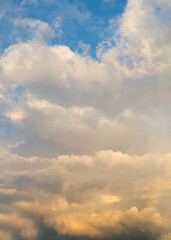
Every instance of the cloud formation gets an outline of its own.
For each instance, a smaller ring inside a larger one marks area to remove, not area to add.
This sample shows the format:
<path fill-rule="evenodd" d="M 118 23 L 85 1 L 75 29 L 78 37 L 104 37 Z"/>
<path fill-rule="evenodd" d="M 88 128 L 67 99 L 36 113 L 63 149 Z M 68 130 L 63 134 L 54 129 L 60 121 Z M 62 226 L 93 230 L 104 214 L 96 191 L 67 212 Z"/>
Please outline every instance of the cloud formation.
<path fill-rule="evenodd" d="M 171 6 L 168 0 L 147 1 L 143 0 L 129 0 L 122 15 L 117 19 L 111 19 L 109 29 L 113 32 L 112 36 L 97 46 L 97 59 L 88 56 L 89 45 L 79 41 L 82 55 L 64 45 L 51 45 L 45 40 L 56 36 L 55 27 L 43 21 L 31 18 L 18 18 L 13 22 L 17 28 L 28 28 L 32 37 L 27 41 L 20 41 L 6 49 L 0 59 L 0 132 L 0 238 L 4 240 L 27 240 L 78 239 L 157 240 L 169 240 L 171 235 L 171 209 L 170 205 L 171 169 L 171 158 L 170 147 L 171 141 L 170 124 L 171 114 L 170 110 L 171 42 L 170 14 Z M 91 12 L 84 15 L 76 11 L 74 18 L 81 18 L 83 22 L 91 17 Z M 62 18 L 56 17 L 56 27 L 59 31 Z M 23 1 L 24 6 L 29 1 Z"/>
<path fill-rule="evenodd" d="M 120 152 L 107 151 L 97 152 L 92 156 L 88 156 L 64 155 L 57 158 L 42 158 L 36 157 L 26 158 L 16 155 L 12 155 L 5 150 L 1 149 L 1 181 L 0 198 L 3 212 L 0 216 L 1 228 L 13 236 L 15 240 L 19 234 L 24 239 L 35 239 L 41 231 L 41 224 L 45 227 L 50 228 L 54 228 L 58 234 L 78 237 L 83 236 L 94 238 L 106 237 L 110 239 L 128 239 L 131 237 L 134 239 L 158 239 L 169 232 L 170 217 L 168 212 L 170 195 L 165 195 L 169 193 L 170 185 L 170 154 L 158 155 L 131 156 Z M 10 213 L 15 211 L 15 215 Z"/>

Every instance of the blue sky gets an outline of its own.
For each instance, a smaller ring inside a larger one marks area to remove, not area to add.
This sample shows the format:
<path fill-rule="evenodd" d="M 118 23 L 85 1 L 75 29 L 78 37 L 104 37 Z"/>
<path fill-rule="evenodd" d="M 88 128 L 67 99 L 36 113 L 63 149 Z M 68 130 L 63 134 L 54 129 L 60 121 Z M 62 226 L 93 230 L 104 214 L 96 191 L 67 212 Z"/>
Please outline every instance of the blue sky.
<path fill-rule="evenodd" d="M 30 33 L 27 28 L 17 28 L 14 24 L 14 19 L 22 19 L 29 18 L 47 23 L 55 28 L 55 24 L 57 21 L 61 28 L 54 29 L 58 35 L 47 40 L 53 44 L 60 44 L 69 46 L 73 50 L 79 51 L 79 43 L 80 41 L 86 44 L 90 44 L 90 50 L 89 54 L 95 56 L 97 46 L 100 42 L 108 39 L 111 35 L 110 23 L 111 19 L 117 19 L 123 12 L 126 4 L 126 0 L 118 1 L 114 0 L 110 1 L 99 0 L 71 1 L 67 0 L 49 1 L 39 0 L 41 1 L 12 1 L 8 0 L 6 1 L 1 1 L 1 37 L 0 36 L 1 44 L 1 52 L 7 47 L 21 39 L 26 41 L 31 39 Z"/>

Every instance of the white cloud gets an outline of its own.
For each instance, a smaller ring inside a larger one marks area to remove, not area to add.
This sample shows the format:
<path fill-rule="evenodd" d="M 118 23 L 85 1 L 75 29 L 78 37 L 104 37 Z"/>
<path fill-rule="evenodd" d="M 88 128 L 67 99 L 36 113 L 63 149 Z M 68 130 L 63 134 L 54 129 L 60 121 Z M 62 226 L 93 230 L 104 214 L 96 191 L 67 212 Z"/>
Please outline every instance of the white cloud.
<path fill-rule="evenodd" d="M 10 106 L 3 110 L 7 117 L 13 119 L 13 124 L 17 123 L 14 113 L 20 111 L 20 119 L 24 124 L 22 129 L 18 129 L 18 134 L 23 136 L 24 144 L 19 146 L 20 153 L 41 154 L 47 154 L 55 155 L 61 153 L 91 153 L 96 150 L 113 149 L 140 154 L 150 151 L 166 152 L 169 151 L 170 141 L 170 135 L 165 133 L 168 132 L 170 115 L 166 106 L 170 98 L 168 85 L 169 79 L 166 75 L 162 80 L 162 85 L 159 83 L 164 74 L 162 73 L 157 76 L 159 69 L 145 78 L 144 74 L 137 74 L 137 70 L 130 70 L 126 65 L 122 65 L 115 56 L 117 50 L 116 47 L 103 55 L 104 61 L 100 63 L 88 57 L 84 57 L 73 52 L 65 46 L 56 46 L 52 47 L 37 41 L 33 41 L 26 43 L 22 43 L 12 46 L 8 49 L 0 60 L 2 84 L 5 84 L 7 88 L 16 85 L 22 86 L 26 89 L 24 95 L 20 97 L 17 109 L 14 102 L 10 101 Z M 165 102 L 163 106 L 160 105 L 161 101 Z M 42 153 L 42 143 L 45 147 Z M 12 94 L 8 89 L 8 95 Z M 163 115 L 159 114 L 163 110 Z M 6 98 L 6 104 L 9 104 Z M 167 115 L 167 119 L 163 117 Z"/>
<path fill-rule="evenodd" d="M 24 118 L 25 120 L 25 113 L 22 111 L 14 111 L 10 112 L 6 112 L 4 113 L 5 117 L 9 118 L 10 120 L 16 124 L 20 123 Z"/>
<path fill-rule="evenodd" d="M 14 22 L 14 24 L 18 27 L 28 28 L 31 33 L 32 33 L 33 37 L 39 40 L 43 40 L 47 38 L 47 39 L 55 37 L 55 33 L 53 29 L 48 23 L 33 19 L 29 18 L 25 18 L 23 19 L 16 19 Z"/>
<path fill-rule="evenodd" d="M 56 17 L 53 23 L 54 28 L 57 29 L 61 27 L 62 19 L 62 17 L 58 17 L 60 16 Z"/>
<path fill-rule="evenodd" d="M 21 5 L 25 5 L 36 4 L 37 5 L 38 4 L 38 0 L 23 0 L 21 4 Z"/>
<path fill-rule="evenodd" d="M 86 44 L 81 41 L 78 43 L 79 48 L 82 50 L 82 53 L 85 57 L 87 55 L 90 49 L 90 44 Z"/>
<path fill-rule="evenodd" d="M 170 41 L 167 40 L 171 38 L 171 33 L 170 29 L 168 25 L 166 25 L 167 20 L 163 16 L 163 11 L 159 10 L 159 12 L 154 11 L 156 8 L 160 9 L 165 4 L 167 5 L 169 3 L 164 3 L 151 1 L 148 2 L 143 0 L 138 1 L 136 0 L 129 0 L 125 11 L 120 19 L 120 26 L 118 32 L 120 36 L 119 41 L 116 48 L 113 49 L 113 54 L 117 54 L 116 57 L 122 56 L 122 63 L 128 66 L 131 71 L 131 74 L 136 73 L 143 75 L 156 74 L 162 74 L 162 71 L 167 70 L 170 65 L 170 55 L 171 57 L 170 48 Z M 112 49 L 108 52 L 111 54 Z M 169 19 L 169 16 L 165 17 Z M 108 53 L 105 55 L 109 56 Z M 170 6 L 168 5 L 168 10 Z"/>

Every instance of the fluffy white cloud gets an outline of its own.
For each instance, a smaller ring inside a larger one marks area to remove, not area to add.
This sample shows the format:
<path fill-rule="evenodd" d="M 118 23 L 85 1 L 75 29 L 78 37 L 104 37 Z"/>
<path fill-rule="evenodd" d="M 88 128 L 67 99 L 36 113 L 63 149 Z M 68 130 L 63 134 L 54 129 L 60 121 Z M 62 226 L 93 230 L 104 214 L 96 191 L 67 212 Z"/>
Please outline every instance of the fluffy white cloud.
<path fill-rule="evenodd" d="M 10 104 L 4 112 L 3 115 L 10 119 L 14 124 L 20 121 L 25 122 L 20 134 L 31 144 L 28 153 L 36 144 L 29 136 L 34 136 L 41 137 L 42 141 L 38 141 L 37 151 L 32 154 L 39 154 L 42 150 L 41 145 L 44 140 L 50 138 L 54 140 L 50 142 L 52 154 L 59 154 L 57 147 L 60 148 L 62 153 L 66 151 L 69 153 L 74 152 L 81 153 L 85 149 L 84 153 L 89 153 L 95 150 L 106 149 L 110 148 L 120 150 L 140 153 L 148 151 L 150 148 L 154 151 L 155 145 L 161 151 L 168 151 L 170 143 L 170 137 L 164 133 L 168 131 L 170 114 L 167 108 L 169 98 L 169 89 L 162 90 L 157 78 L 149 77 L 145 80 L 144 75 L 139 79 L 138 83 L 130 79 L 125 79 L 124 76 L 123 66 L 115 59 L 119 67 L 118 72 L 114 66 L 110 67 L 110 63 L 105 62 L 99 63 L 90 59 L 89 57 L 82 57 L 74 53 L 66 47 L 58 46 L 52 47 L 33 41 L 34 42 L 20 44 L 10 47 L 0 61 L 2 83 L 7 86 L 7 93 L 2 93 L 2 101 Z M 24 94 L 18 98 L 18 102 L 13 101 L 13 95 L 17 94 L 17 90 L 10 91 L 12 85 L 14 90 L 17 85 L 23 86 L 26 90 Z M 160 113 L 162 110 L 164 115 L 168 114 L 168 118 L 164 120 Z M 168 142 L 160 147 L 161 141 Z M 46 142 L 43 144 L 49 148 L 49 144 Z M 112 67 L 115 69 L 116 77 L 114 75 Z M 166 77 L 163 84 L 168 82 Z M 57 152 L 52 152 L 54 147 Z M 162 106 L 160 100 L 164 101 Z M 39 103 L 42 107 L 37 107 Z"/>

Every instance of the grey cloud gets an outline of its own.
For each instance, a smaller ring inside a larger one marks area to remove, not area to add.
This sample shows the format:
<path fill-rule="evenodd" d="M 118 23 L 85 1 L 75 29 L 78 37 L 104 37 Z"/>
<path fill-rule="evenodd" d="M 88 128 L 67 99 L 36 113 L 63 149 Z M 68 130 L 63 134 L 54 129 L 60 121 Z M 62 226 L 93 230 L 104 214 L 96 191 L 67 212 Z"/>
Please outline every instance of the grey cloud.
<path fill-rule="evenodd" d="M 167 235 L 167 226 L 168 216 L 164 210 L 162 196 L 165 200 L 164 205 L 169 206 L 170 195 L 165 195 L 171 185 L 166 184 L 170 178 L 170 154 L 160 155 L 155 155 L 133 156 L 117 152 L 109 151 L 97 152 L 96 155 L 88 156 L 70 156 L 64 155 L 57 158 L 37 158 L 39 157 L 26 158 L 11 154 L 2 149 L 1 158 L 1 164 L 4 170 L 1 169 L 0 173 L 3 180 L 3 190 L 1 190 L 2 195 L 7 196 L 11 201 L 10 212 L 15 209 L 17 216 L 7 215 L 8 209 L 8 202 L 3 202 L 3 206 L 4 212 L 1 218 L 1 226 L 9 232 L 18 234 L 22 231 L 29 231 L 30 236 L 39 236 L 38 239 L 42 236 L 40 232 L 46 232 L 51 231 L 52 237 L 55 236 L 55 232 L 49 229 L 54 229 L 61 238 L 65 238 L 65 235 L 72 235 L 74 240 L 79 236 L 85 236 L 92 237 L 96 239 L 103 237 L 110 239 L 128 239 L 131 237 L 134 239 L 154 239 L 158 240 L 160 236 Z M 21 221 L 25 222 L 29 221 L 30 227 L 34 225 L 33 233 L 26 229 L 22 230 Z M 17 226 L 12 227 L 6 223 L 6 219 L 14 219 L 15 217 Z"/>

